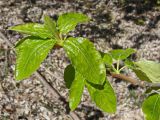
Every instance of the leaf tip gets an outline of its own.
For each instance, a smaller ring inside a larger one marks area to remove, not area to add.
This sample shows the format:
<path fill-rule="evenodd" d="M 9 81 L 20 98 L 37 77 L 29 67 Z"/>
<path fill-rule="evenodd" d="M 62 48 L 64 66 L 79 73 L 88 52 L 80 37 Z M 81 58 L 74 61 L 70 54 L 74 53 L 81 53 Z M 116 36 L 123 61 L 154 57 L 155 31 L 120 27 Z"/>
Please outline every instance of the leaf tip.
<path fill-rule="evenodd" d="M 71 111 L 73 111 L 77 108 L 73 106 L 75 105 L 72 104 L 72 102 L 69 102 L 69 107 Z"/>
<path fill-rule="evenodd" d="M 11 26 L 10 28 L 9 26 L 7 30 L 14 30 L 14 27 L 16 26 Z"/>
<path fill-rule="evenodd" d="M 44 22 L 46 19 L 50 19 L 49 15 L 45 14 L 43 17 Z"/>

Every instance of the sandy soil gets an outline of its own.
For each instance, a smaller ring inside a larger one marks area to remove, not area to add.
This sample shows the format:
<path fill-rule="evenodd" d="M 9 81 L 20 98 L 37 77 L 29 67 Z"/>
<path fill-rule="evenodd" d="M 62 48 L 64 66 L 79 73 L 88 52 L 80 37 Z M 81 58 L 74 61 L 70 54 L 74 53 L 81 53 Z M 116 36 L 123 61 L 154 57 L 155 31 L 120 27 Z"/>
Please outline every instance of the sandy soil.
<path fill-rule="evenodd" d="M 76 28 L 76 32 L 71 32 L 70 35 L 87 37 L 93 42 L 98 50 L 105 52 L 112 49 L 132 47 L 137 50 L 137 54 L 131 59 L 136 60 L 142 58 L 156 61 L 160 61 L 160 9 L 154 4 L 142 4 L 139 2 L 130 2 L 126 4 L 116 0 L 114 2 L 110 0 L 67 0 L 0 0 L 0 31 L 13 45 L 23 36 L 15 32 L 8 31 L 7 28 L 14 25 L 30 22 L 43 22 L 43 15 L 46 14 L 57 20 L 58 15 L 63 13 L 72 11 L 81 12 L 88 15 L 91 19 L 90 23 L 83 25 L 78 25 Z M 67 113 L 66 108 L 61 100 L 55 99 L 43 85 L 35 75 L 23 81 L 15 81 L 14 76 L 15 62 L 16 58 L 13 50 L 0 35 L 0 103 L 0 119 L 5 120 L 70 120 L 71 118 Z M 117 112 L 114 114 L 110 114 L 104 113 L 95 107 L 88 96 L 88 92 L 85 90 L 81 103 L 75 112 L 80 116 L 82 120 L 143 120 L 144 118 L 141 109 L 141 104 L 145 96 L 144 93 L 145 90 L 120 80 L 109 78 L 116 92 L 118 101 Z M 70 63 L 62 49 L 54 49 L 40 67 L 39 71 L 48 81 L 52 86 L 56 88 L 61 95 L 67 99 L 68 97 L 68 91 L 65 86 L 63 78 L 63 74 L 64 68 Z M 136 77 L 133 73 L 127 70 L 127 74 Z"/>

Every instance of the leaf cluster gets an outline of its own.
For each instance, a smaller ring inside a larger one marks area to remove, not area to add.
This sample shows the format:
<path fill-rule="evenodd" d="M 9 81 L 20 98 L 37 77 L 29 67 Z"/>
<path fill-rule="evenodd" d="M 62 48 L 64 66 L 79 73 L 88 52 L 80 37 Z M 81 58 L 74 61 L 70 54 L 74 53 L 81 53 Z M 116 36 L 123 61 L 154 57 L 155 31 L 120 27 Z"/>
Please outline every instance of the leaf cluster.
<path fill-rule="evenodd" d="M 143 81 L 147 81 L 148 83 L 152 83 L 157 84 L 155 83 L 160 83 L 160 63 L 146 60 L 142 60 L 135 62 L 134 62 L 127 58 L 132 54 L 136 52 L 136 51 L 130 48 L 129 48 L 125 50 L 114 50 L 110 51 L 107 53 L 103 54 L 103 59 L 108 69 L 106 69 L 110 72 L 118 73 L 118 74 L 122 72 L 122 70 L 126 69 L 126 68 L 131 70 L 136 74 L 139 79 Z M 146 120 L 158 120 L 160 119 L 159 115 L 160 113 L 158 113 L 160 110 L 160 95 L 159 88 L 149 88 L 149 92 L 147 94 L 148 96 L 144 101 L 142 105 L 142 109 L 145 115 Z M 123 64 L 123 67 L 119 68 L 119 63 Z"/>
<path fill-rule="evenodd" d="M 38 69 L 41 63 L 47 56 L 50 50 L 57 45 L 63 47 L 67 55 L 71 62 L 71 64 L 66 67 L 64 74 L 64 79 L 69 90 L 69 105 L 72 111 L 77 107 L 81 99 L 84 88 L 86 86 L 88 90 L 92 99 L 96 104 L 99 108 L 106 112 L 113 113 L 116 109 L 116 97 L 113 89 L 108 81 L 106 77 L 106 69 L 102 58 L 99 52 L 95 48 L 93 44 L 87 38 L 77 37 L 78 38 L 72 37 L 67 36 L 70 31 L 74 30 L 77 24 L 86 22 L 90 19 L 87 16 L 80 13 L 66 13 L 61 15 L 60 15 L 57 21 L 52 20 L 49 16 L 44 16 L 44 24 L 34 23 L 29 23 L 21 25 L 14 26 L 8 29 L 29 35 L 22 39 L 17 43 L 16 48 L 17 55 L 16 68 L 16 80 L 22 80 L 29 77 L 31 75 Z"/>
<path fill-rule="evenodd" d="M 101 53 L 95 49 L 94 45 L 87 38 L 79 37 L 68 37 L 68 33 L 73 30 L 74 30 L 77 24 L 82 23 L 89 21 L 89 19 L 86 15 L 79 13 L 67 13 L 60 15 L 57 21 L 52 20 L 49 16 L 44 16 L 44 24 L 34 23 L 29 23 L 21 25 L 14 26 L 9 28 L 9 29 L 28 35 L 21 40 L 15 45 L 17 55 L 16 66 L 16 80 L 22 80 L 27 78 L 31 75 L 36 71 L 47 56 L 51 49 L 58 45 L 64 49 L 67 55 L 70 60 L 70 64 L 65 68 L 64 75 L 64 79 L 66 86 L 69 90 L 69 105 L 71 110 L 74 110 L 78 105 L 80 103 L 84 88 L 86 87 L 89 93 L 92 100 L 99 108 L 105 112 L 112 113 L 116 112 L 116 96 L 114 91 L 106 76 L 109 76 L 105 73 L 112 73 L 121 74 L 123 70 L 127 69 L 131 69 L 137 76 L 141 80 L 156 83 L 160 82 L 160 63 L 155 63 L 157 62 L 143 60 L 136 62 L 131 61 L 129 58 L 132 54 L 136 52 L 134 49 L 129 48 L 125 50 L 121 49 L 112 50 L 106 53 Z M 158 120 L 159 116 L 155 112 L 160 110 L 160 97 L 159 92 L 156 91 L 145 100 L 142 107 L 143 111 L 146 115 L 146 120 Z"/>

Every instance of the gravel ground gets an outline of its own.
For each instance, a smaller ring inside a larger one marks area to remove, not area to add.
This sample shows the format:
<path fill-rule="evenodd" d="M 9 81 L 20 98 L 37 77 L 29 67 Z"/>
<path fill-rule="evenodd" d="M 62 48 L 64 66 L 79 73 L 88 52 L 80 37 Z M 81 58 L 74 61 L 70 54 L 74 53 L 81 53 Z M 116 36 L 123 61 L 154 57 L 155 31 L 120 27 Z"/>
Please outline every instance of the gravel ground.
<path fill-rule="evenodd" d="M 30 22 L 43 22 L 43 15 L 46 14 L 50 15 L 53 19 L 57 19 L 57 16 L 62 13 L 73 11 L 81 12 L 88 15 L 91 19 L 90 23 L 83 25 L 78 25 L 75 32 L 71 32 L 70 35 L 87 37 L 93 42 L 98 50 L 105 52 L 112 49 L 121 48 L 126 48 L 131 47 L 137 50 L 137 54 L 132 59 L 137 60 L 143 58 L 160 62 L 160 23 L 159 21 L 160 17 L 160 9 L 154 6 L 147 7 L 140 4 L 131 3 L 124 5 L 116 0 L 113 2 L 110 0 L 68 0 L 0 0 L 0 30 L 14 45 L 22 36 L 16 32 L 8 31 L 7 28 L 14 25 Z M 57 101 L 44 87 L 39 80 L 33 74 L 30 78 L 20 82 L 16 82 L 14 78 L 15 60 L 15 54 L 12 48 L 5 43 L 4 39 L 0 39 L 0 115 L 0 119 L 4 120 L 8 119 L 13 120 L 69 120 L 71 119 L 66 110 L 62 101 Z M 141 104 L 144 98 L 144 94 L 145 90 L 131 85 L 121 80 L 109 78 L 110 81 L 116 92 L 118 104 L 116 114 L 111 114 L 103 113 L 93 104 L 88 96 L 88 92 L 85 90 L 81 103 L 75 112 L 80 116 L 82 120 L 143 120 L 144 118 L 141 109 Z M 67 59 L 63 49 L 54 49 L 43 63 L 39 70 L 44 77 L 47 78 L 48 82 L 57 89 L 60 94 L 67 99 L 68 91 L 64 85 L 63 74 L 64 69 L 69 63 L 68 59 Z M 143 25 L 136 22 L 137 20 L 143 18 Z M 133 73 L 127 70 L 127 74 L 136 77 Z M 144 8 L 141 11 L 140 7 Z"/>

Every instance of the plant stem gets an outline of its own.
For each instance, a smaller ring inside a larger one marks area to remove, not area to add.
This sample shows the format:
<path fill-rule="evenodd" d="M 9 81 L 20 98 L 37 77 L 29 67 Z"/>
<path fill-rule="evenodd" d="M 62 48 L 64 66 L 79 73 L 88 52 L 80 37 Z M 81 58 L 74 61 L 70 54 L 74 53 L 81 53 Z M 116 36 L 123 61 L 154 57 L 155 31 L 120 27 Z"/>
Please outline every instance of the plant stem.
<path fill-rule="evenodd" d="M 135 85 L 137 85 L 138 81 L 134 79 L 133 79 L 128 76 L 122 74 L 110 73 L 113 78 L 118 78 L 129 82 Z"/>
<path fill-rule="evenodd" d="M 119 69 L 119 73 L 120 72 L 125 68 L 127 67 L 125 66 L 123 66 L 123 67 Z"/>
<path fill-rule="evenodd" d="M 119 66 L 120 62 L 121 61 L 117 60 L 117 71 L 119 71 Z"/>
<path fill-rule="evenodd" d="M 115 67 L 114 66 L 113 64 L 112 67 L 112 68 L 115 73 L 119 74 L 119 73 Z"/>
<path fill-rule="evenodd" d="M 59 33 L 59 37 L 61 41 L 63 41 L 63 37 L 61 33 Z"/>
<path fill-rule="evenodd" d="M 147 87 L 152 88 L 156 88 L 154 87 L 159 88 L 160 88 L 160 83 L 151 83 L 144 81 L 140 81 L 132 78 L 128 76 L 122 74 L 110 73 L 110 75 L 114 78 L 118 78 L 124 80 L 133 84 L 133 85 L 137 85 L 144 88 L 149 88 Z"/>

